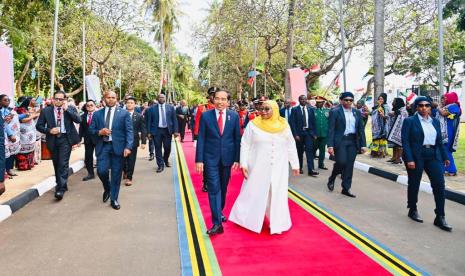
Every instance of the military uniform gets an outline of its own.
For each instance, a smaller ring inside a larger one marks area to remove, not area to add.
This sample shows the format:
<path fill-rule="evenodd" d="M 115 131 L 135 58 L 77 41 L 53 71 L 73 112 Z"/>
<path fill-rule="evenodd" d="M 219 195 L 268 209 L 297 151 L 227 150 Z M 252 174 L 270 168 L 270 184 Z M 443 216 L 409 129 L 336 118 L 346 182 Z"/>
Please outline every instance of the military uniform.
<path fill-rule="evenodd" d="M 318 149 L 319 153 L 318 160 L 318 166 L 320 169 L 325 168 L 324 164 L 326 148 L 327 141 L 327 137 L 329 122 L 329 113 L 330 109 L 323 106 L 322 108 L 315 108 L 316 125 L 316 129 L 317 139 L 315 140 L 315 144 L 314 149 Z M 317 101 L 324 101 L 324 98 L 318 96 Z"/>

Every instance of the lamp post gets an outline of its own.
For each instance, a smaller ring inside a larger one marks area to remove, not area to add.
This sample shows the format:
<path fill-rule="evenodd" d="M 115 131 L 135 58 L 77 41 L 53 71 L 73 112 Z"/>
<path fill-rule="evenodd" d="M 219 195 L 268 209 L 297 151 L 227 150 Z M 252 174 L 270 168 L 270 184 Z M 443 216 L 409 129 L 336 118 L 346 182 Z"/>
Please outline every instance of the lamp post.
<path fill-rule="evenodd" d="M 341 46 L 342 64 L 343 84 L 344 92 L 347 91 L 346 72 L 346 68 L 345 49 L 345 34 L 344 25 L 343 6 L 343 0 L 339 0 L 339 14 L 340 24 L 341 42 Z"/>
<path fill-rule="evenodd" d="M 438 10 L 439 40 L 439 81 L 440 95 L 442 96 L 444 93 L 444 53 L 443 32 L 443 2 L 442 0 L 438 0 Z"/>
<path fill-rule="evenodd" d="M 55 76 L 55 72 L 56 52 L 57 35 L 58 31 L 58 24 L 59 4 L 59 0 L 55 0 L 55 4 L 54 23 L 53 42 L 52 43 L 52 54 L 51 75 L 50 97 L 53 96 L 55 88 L 54 86 Z"/>

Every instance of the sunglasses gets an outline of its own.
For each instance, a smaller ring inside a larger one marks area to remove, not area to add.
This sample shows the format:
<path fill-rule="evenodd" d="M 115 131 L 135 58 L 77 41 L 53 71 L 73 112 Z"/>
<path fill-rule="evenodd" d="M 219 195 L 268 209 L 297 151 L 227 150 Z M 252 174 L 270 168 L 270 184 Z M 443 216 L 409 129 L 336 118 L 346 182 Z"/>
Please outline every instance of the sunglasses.
<path fill-rule="evenodd" d="M 343 99 L 343 101 L 347 102 L 351 102 L 355 101 L 351 98 L 345 98 L 347 99 Z"/>
<path fill-rule="evenodd" d="M 431 107 L 431 104 L 417 104 L 417 107 L 423 108 L 424 107 Z"/>
<path fill-rule="evenodd" d="M 269 107 L 260 107 L 256 109 L 258 110 L 256 111 L 263 112 L 268 112 L 273 109 Z"/>
<path fill-rule="evenodd" d="M 63 98 L 54 98 L 55 101 L 64 101 L 67 99 Z"/>

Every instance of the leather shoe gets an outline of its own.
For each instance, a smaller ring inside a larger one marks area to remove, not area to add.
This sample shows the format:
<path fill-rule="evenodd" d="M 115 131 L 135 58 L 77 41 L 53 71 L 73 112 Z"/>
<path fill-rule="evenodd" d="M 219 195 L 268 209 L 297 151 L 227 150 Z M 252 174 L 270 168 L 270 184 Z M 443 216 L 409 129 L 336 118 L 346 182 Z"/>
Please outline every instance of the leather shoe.
<path fill-rule="evenodd" d="M 62 200 L 64 196 L 64 192 L 62 191 L 59 191 L 55 192 L 55 198 L 58 200 Z"/>
<path fill-rule="evenodd" d="M 328 170 L 328 168 L 324 166 L 320 167 L 319 168 L 319 169 L 326 170 Z"/>
<path fill-rule="evenodd" d="M 451 232 L 452 231 L 452 227 L 450 225 L 449 226 L 445 220 L 445 216 L 436 216 L 435 220 L 434 221 L 434 225 L 445 231 Z"/>
<path fill-rule="evenodd" d="M 315 177 L 320 174 L 316 171 L 313 170 L 309 172 L 308 175 L 309 176 Z"/>
<path fill-rule="evenodd" d="M 208 235 L 213 236 L 211 235 L 222 234 L 224 231 L 223 226 L 221 225 L 213 225 L 213 227 L 208 230 L 207 233 Z"/>
<path fill-rule="evenodd" d="M 110 197 L 110 192 L 108 191 L 104 191 L 103 194 L 103 202 L 106 203 Z"/>
<path fill-rule="evenodd" d="M 165 167 L 157 167 L 159 168 L 155 171 L 158 173 L 159 173 L 163 172 L 164 168 Z"/>
<path fill-rule="evenodd" d="M 121 207 L 119 203 L 115 200 L 114 202 L 112 199 L 111 203 L 111 207 L 116 210 L 119 210 Z"/>
<path fill-rule="evenodd" d="M 328 180 L 327 186 L 330 192 L 331 190 L 331 193 L 334 189 L 335 179 L 334 177 L 330 177 Z"/>
<path fill-rule="evenodd" d="M 227 222 L 227 218 L 226 217 L 222 215 L 221 218 L 221 219 L 223 223 Z"/>
<path fill-rule="evenodd" d="M 303 169 L 300 169 L 299 172 L 300 174 L 304 174 Z"/>
<path fill-rule="evenodd" d="M 154 160 L 154 154 L 150 154 L 148 161 L 149 160 L 150 161 Z"/>
<path fill-rule="evenodd" d="M 343 189 L 341 193 L 341 194 L 345 195 L 349 197 L 355 198 L 357 196 L 353 194 L 349 191 L 347 190 L 345 190 Z"/>
<path fill-rule="evenodd" d="M 408 217 L 417 222 L 422 223 L 423 223 L 423 219 L 421 219 L 421 217 L 419 215 L 418 211 L 413 209 L 410 209 L 408 213 Z"/>
<path fill-rule="evenodd" d="M 208 189 L 206 184 L 205 183 L 202 187 L 202 192 L 208 192 Z"/>
<path fill-rule="evenodd" d="M 87 181 L 95 178 L 95 176 L 93 175 L 89 175 L 85 176 L 82 180 L 83 181 Z"/>
<path fill-rule="evenodd" d="M 164 162 L 166 167 L 171 167 L 170 163 L 167 161 Z"/>

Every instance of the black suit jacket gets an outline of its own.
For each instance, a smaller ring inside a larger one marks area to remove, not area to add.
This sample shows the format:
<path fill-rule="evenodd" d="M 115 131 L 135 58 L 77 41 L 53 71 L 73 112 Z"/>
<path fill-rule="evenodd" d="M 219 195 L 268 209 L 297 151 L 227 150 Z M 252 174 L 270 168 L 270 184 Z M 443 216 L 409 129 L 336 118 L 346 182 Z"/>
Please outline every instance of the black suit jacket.
<path fill-rule="evenodd" d="M 90 125 L 88 125 L 87 118 L 88 113 L 87 112 L 81 115 L 81 121 L 79 129 L 79 133 L 80 139 L 84 139 L 84 143 L 87 144 L 96 144 L 96 137 L 89 132 L 89 129 Z M 95 111 L 94 114 L 92 115 L 95 115 Z"/>
<path fill-rule="evenodd" d="M 187 109 L 186 113 L 183 112 L 182 107 L 183 106 L 179 106 L 177 107 L 176 108 L 176 113 L 177 119 L 181 121 L 183 120 L 188 121 L 190 114 L 190 110 L 186 105 Z M 182 118 L 178 115 L 184 115 L 184 118 Z"/>
<path fill-rule="evenodd" d="M 330 147 L 337 148 L 344 135 L 346 127 L 346 122 L 344 112 L 342 105 L 340 105 L 330 110 L 329 117 L 328 139 L 327 146 Z M 359 150 L 363 147 L 366 147 L 365 129 L 364 126 L 360 111 L 352 107 L 352 112 L 356 120 L 355 124 L 356 132 L 357 149 Z"/>
<path fill-rule="evenodd" d="M 142 144 L 146 144 L 147 140 L 147 131 L 144 118 L 143 118 L 141 114 L 137 112 L 134 112 L 131 118 L 131 119 L 133 123 L 133 127 L 134 137 L 133 148 L 137 148 L 141 142 L 139 142 L 142 138 Z"/>
<path fill-rule="evenodd" d="M 53 152 L 55 145 L 56 135 L 49 134 L 51 129 L 57 126 L 56 123 L 54 111 L 54 106 L 48 106 L 42 110 L 36 125 L 36 129 L 40 132 L 46 134 L 46 143 L 49 150 Z M 67 134 L 67 139 L 71 146 L 78 144 L 80 142 L 80 138 L 76 129 L 73 123 L 81 123 L 81 118 L 77 111 L 75 107 L 69 106 L 66 111 L 63 112 L 63 121 Z"/>
<path fill-rule="evenodd" d="M 313 108 L 306 106 L 308 122 L 307 123 L 308 128 L 305 132 L 303 128 L 304 126 L 304 118 L 302 110 L 302 107 L 299 105 L 293 108 L 292 109 L 291 114 L 289 120 L 289 124 L 291 128 L 292 132 L 294 136 L 301 136 L 310 135 L 315 137 L 316 135 L 315 127 L 316 119 Z"/>

